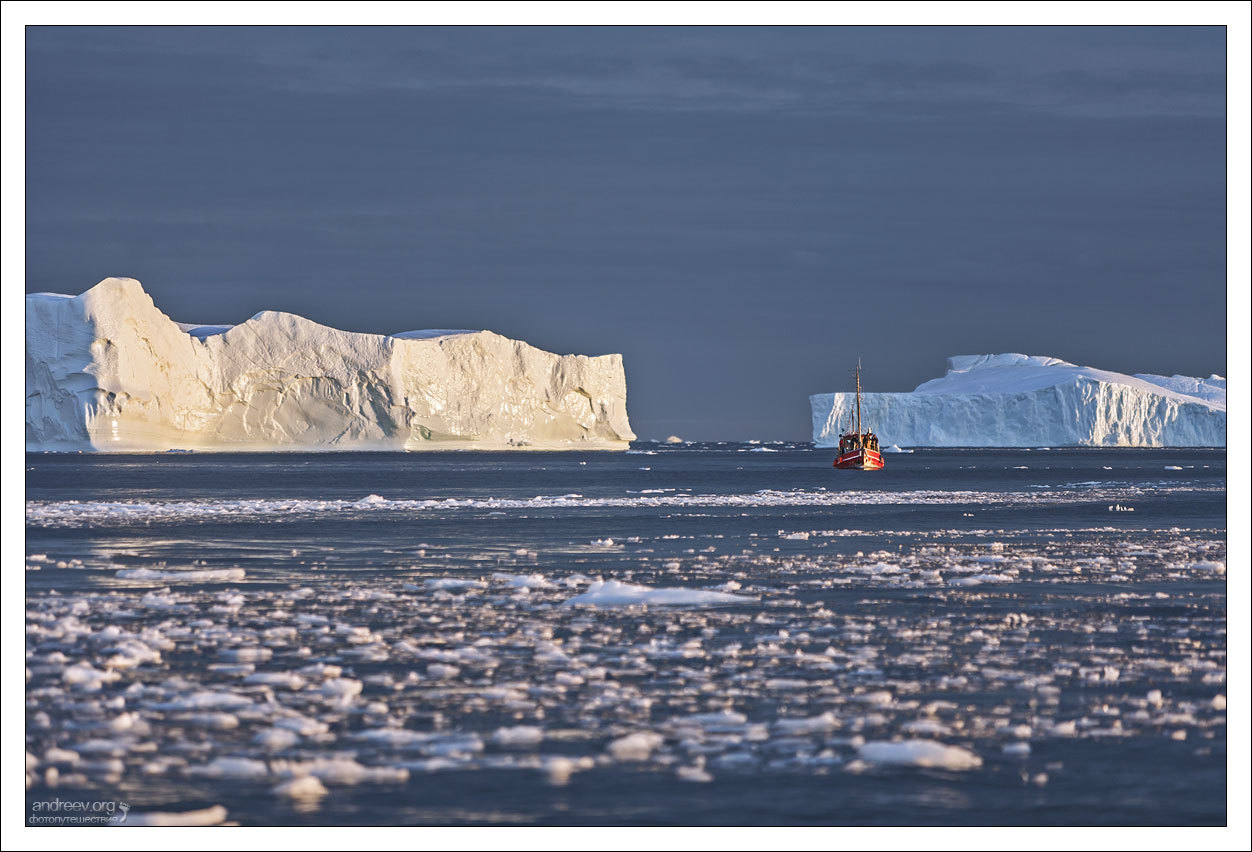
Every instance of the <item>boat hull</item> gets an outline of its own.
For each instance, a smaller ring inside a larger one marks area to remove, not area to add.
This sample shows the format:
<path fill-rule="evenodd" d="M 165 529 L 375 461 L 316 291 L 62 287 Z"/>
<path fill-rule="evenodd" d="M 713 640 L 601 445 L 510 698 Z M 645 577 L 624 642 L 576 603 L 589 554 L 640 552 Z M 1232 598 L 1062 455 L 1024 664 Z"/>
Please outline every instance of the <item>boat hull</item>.
<path fill-rule="evenodd" d="M 879 451 L 864 449 L 855 449 L 839 455 L 835 460 L 833 466 L 838 469 L 880 470 L 886 465 Z"/>

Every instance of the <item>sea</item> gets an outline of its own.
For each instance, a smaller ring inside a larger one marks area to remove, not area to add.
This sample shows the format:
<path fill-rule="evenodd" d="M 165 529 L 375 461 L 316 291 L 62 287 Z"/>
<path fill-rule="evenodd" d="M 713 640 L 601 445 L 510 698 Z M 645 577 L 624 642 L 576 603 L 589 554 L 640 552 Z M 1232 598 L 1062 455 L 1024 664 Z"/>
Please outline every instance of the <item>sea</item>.
<path fill-rule="evenodd" d="M 887 454 L 884 471 L 834 471 L 832 451 L 803 443 L 635 443 L 628 452 L 160 454 L 150 455 L 28 454 L 26 460 L 26 824 L 482 825 L 1219 825 L 1226 824 L 1227 456 L 1221 449 L 925 449 Z"/>

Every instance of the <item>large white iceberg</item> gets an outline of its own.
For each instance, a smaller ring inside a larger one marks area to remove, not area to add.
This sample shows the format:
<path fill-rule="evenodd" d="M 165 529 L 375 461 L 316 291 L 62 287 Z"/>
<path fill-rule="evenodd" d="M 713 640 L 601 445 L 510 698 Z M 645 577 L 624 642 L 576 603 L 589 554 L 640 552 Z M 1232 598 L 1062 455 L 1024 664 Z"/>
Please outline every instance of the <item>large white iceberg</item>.
<path fill-rule="evenodd" d="M 633 438 L 626 412 L 626 385 L 621 355 L 556 355 L 487 331 L 434 330 L 386 335 L 343 332 L 291 314 L 265 311 L 235 326 L 178 324 L 159 311 L 137 280 L 110 277 L 78 296 L 43 293 L 26 295 L 26 449 L 32 451 L 95 451 L 368 449 L 373 450 L 533 448 L 623 449 Z"/>
<path fill-rule="evenodd" d="M 1216 375 L 1203 379 L 1180 376 L 1129 375 L 1070 364 L 1057 358 L 1011 354 L 950 357 L 946 376 L 923 383 L 910 393 L 862 393 L 862 428 L 875 430 L 883 445 L 939 447 L 1130 446 L 1219 447 L 1226 446 L 1226 379 Z M 834 446 L 855 416 L 855 393 L 825 393 L 810 396 L 814 442 L 821 447 Z"/>

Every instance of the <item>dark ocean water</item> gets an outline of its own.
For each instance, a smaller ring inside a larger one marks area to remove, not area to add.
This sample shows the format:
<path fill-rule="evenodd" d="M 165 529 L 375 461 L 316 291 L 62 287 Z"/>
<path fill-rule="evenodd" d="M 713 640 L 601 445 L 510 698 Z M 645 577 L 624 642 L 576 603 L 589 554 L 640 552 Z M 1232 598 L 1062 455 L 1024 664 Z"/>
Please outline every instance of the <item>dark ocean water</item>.
<path fill-rule="evenodd" d="M 639 445 L 629 453 L 27 455 L 28 806 L 53 798 L 127 802 L 131 816 L 224 806 L 227 820 L 248 824 L 1225 824 L 1226 453 L 1200 450 L 927 450 L 888 455 L 884 472 L 832 471 L 830 451 L 792 444 Z M 703 594 L 664 598 L 674 588 Z"/>

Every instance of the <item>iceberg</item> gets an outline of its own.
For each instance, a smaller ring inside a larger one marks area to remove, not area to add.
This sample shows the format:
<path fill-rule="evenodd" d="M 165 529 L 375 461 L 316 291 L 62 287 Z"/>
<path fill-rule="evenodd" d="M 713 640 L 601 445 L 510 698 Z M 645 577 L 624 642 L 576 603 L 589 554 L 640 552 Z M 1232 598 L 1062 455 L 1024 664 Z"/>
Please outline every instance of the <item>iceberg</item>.
<path fill-rule="evenodd" d="M 911 393 L 862 393 L 862 427 L 876 431 L 883 445 L 910 447 L 1036 447 L 1041 446 L 1226 447 L 1226 379 L 1215 374 L 1206 379 L 1181 376 L 1129 375 L 1072 364 L 1057 358 L 1010 353 L 951 357 L 946 375 L 921 384 Z M 840 434 L 855 416 L 855 393 L 825 393 L 810 396 L 814 443 L 820 447 L 837 446 Z"/>
<path fill-rule="evenodd" d="M 78 296 L 47 293 L 27 294 L 25 310 L 26 450 L 107 452 L 329 450 L 556 449 L 625 449 L 634 437 L 627 418 L 625 374 L 621 355 L 557 355 L 488 331 L 438 329 L 385 335 L 340 331 L 289 313 L 265 311 L 238 325 L 178 324 L 162 313 L 136 279 L 108 278 Z"/>

